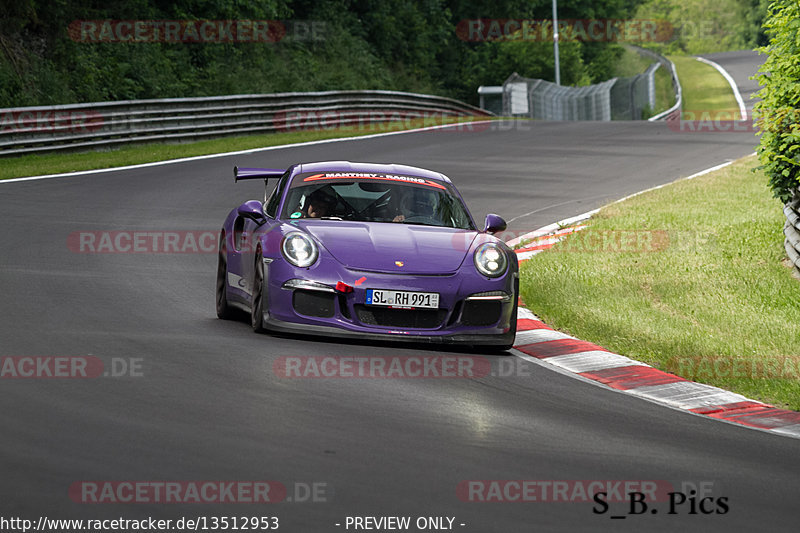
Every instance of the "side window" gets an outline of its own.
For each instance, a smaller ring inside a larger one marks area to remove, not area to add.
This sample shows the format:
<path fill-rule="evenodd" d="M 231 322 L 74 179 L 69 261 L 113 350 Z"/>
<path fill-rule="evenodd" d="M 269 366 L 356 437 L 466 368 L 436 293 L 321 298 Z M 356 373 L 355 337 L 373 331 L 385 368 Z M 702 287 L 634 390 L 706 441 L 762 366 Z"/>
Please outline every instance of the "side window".
<path fill-rule="evenodd" d="M 284 189 L 288 181 L 291 169 L 289 169 L 279 180 L 276 186 L 266 204 L 265 208 L 265 212 L 270 218 L 275 218 L 278 206 Z"/>

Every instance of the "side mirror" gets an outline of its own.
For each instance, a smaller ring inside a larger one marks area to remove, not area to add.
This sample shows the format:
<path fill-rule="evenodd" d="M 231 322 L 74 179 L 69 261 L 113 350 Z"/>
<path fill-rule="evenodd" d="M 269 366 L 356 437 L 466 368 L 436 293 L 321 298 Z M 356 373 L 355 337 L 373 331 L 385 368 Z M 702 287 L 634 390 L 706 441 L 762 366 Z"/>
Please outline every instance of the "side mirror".
<path fill-rule="evenodd" d="M 507 228 L 507 224 L 503 218 L 495 214 L 487 214 L 485 221 L 485 225 L 484 232 L 491 234 L 503 231 Z"/>
<path fill-rule="evenodd" d="M 249 219 L 260 225 L 264 224 L 266 221 L 266 216 L 263 211 L 263 206 L 261 202 L 256 200 L 250 200 L 239 206 L 236 213 L 241 217 Z"/>

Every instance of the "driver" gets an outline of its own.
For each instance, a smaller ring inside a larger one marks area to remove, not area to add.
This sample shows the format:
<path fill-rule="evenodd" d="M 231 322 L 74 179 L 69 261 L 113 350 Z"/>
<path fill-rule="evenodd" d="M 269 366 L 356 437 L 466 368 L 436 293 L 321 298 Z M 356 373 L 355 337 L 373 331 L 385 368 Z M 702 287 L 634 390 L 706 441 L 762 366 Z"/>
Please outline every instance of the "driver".
<path fill-rule="evenodd" d="M 408 218 L 415 217 L 420 217 L 431 218 L 435 216 L 436 212 L 436 199 L 430 192 L 422 190 L 413 190 L 412 194 L 404 196 L 401 202 L 401 213 L 394 217 L 393 222 L 401 222 Z"/>

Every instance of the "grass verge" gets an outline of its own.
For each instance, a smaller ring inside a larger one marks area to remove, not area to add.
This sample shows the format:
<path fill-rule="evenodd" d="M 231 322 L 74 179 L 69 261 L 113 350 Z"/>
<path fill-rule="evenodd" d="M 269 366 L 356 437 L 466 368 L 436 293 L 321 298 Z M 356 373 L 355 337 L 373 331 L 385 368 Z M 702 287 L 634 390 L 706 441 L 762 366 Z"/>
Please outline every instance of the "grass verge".
<path fill-rule="evenodd" d="M 712 117 L 733 120 L 740 120 L 739 108 L 730 86 L 723 76 L 713 67 L 688 56 L 670 56 L 669 58 L 675 65 L 682 88 L 683 94 L 683 120 L 699 120 L 701 114 L 707 113 Z"/>
<path fill-rule="evenodd" d="M 213 139 L 189 143 L 175 144 L 164 143 L 126 146 L 115 150 L 68 153 L 36 154 L 0 159 L 0 179 L 32 176 L 88 170 L 94 170 L 196 156 L 337 138 L 353 137 L 412 129 L 422 127 L 479 120 L 489 120 L 491 117 L 436 117 L 435 121 L 424 119 L 416 119 L 399 122 L 378 123 L 333 129 L 310 130 L 280 133 Z"/>
<path fill-rule="evenodd" d="M 800 283 L 782 263 L 785 256 L 782 229 L 784 218 L 762 175 L 751 173 L 756 160 L 751 156 L 718 171 L 690 180 L 684 180 L 606 207 L 590 221 L 590 227 L 529 260 L 521 268 L 521 293 L 529 308 L 554 328 L 688 379 L 714 385 L 773 405 L 800 410 Z"/>

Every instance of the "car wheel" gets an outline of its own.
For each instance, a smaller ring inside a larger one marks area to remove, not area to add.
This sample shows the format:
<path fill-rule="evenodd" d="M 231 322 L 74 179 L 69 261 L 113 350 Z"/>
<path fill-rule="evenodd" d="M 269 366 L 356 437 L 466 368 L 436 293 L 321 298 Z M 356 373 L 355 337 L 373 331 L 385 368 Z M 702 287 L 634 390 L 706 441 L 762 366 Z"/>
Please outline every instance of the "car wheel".
<path fill-rule="evenodd" d="M 254 271 L 254 276 L 251 306 L 251 325 L 254 332 L 261 333 L 265 331 L 263 324 L 263 318 L 265 306 L 266 294 L 264 284 L 264 266 L 263 257 L 260 249 L 256 255 L 256 261 Z"/>
<path fill-rule="evenodd" d="M 216 313 L 219 319 L 232 319 L 235 310 L 228 304 L 227 295 L 227 258 L 224 233 L 220 235 L 217 270 L 216 283 Z"/>

